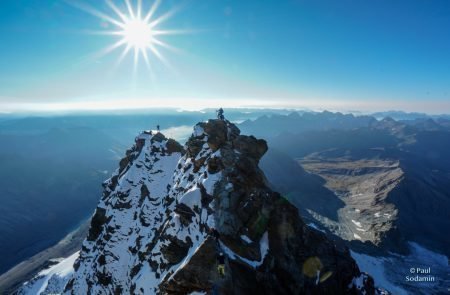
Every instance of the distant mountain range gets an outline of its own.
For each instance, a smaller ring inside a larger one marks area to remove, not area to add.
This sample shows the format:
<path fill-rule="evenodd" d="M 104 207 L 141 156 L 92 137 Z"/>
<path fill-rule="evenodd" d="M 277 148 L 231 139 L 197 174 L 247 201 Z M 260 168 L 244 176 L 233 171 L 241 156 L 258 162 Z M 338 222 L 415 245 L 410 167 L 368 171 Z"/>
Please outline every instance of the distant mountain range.
<path fill-rule="evenodd" d="M 406 256 L 411 250 L 410 243 L 414 242 L 427 248 L 450 257 L 449 245 L 450 222 L 447 215 L 450 210 L 450 130 L 447 119 L 436 120 L 431 118 L 397 121 L 389 116 L 379 121 L 369 117 L 358 118 L 348 115 L 325 113 L 310 115 L 271 116 L 245 122 L 241 125 L 244 132 L 254 132 L 266 139 L 272 152 L 262 159 L 262 166 L 272 186 L 284 194 L 299 208 L 307 222 L 312 222 L 327 232 L 347 241 L 352 249 L 370 254 L 387 255 L 392 251 Z M 445 279 L 440 285 L 443 291 L 449 280 Z M 314 120 L 322 123 L 313 125 Z M 352 128 L 351 119 L 355 122 Z"/>
<path fill-rule="evenodd" d="M 424 129 L 431 128 L 448 128 L 450 125 L 450 115 L 433 116 L 424 114 L 397 112 L 376 113 L 371 115 L 360 115 L 337 113 L 326 111 L 321 112 L 292 112 L 288 114 L 273 114 L 261 116 L 256 119 L 249 119 L 241 123 L 240 126 L 245 132 L 266 138 L 271 138 L 283 133 L 292 134 L 298 134 L 310 131 L 343 130 L 350 130 L 365 127 L 369 127 L 373 124 L 384 119 L 396 121 L 406 125 L 412 125 L 418 128 Z"/>
<path fill-rule="evenodd" d="M 255 120 L 247 120 L 240 124 L 243 131 L 249 134 L 254 134 L 265 138 L 269 138 L 284 133 L 301 133 L 307 131 L 316 131 L 334 129 L 352 129 L 367 126 L 377 120 L 370 116 L 355 116 L 351 114 L 334 113 L 325 111 L 320 113 L 303 113 L 293 112 L 287 115 L 282 115 L 274 114 L 270 116 L 266 115 L 258 118 Z"/>
<path fill-rule="evenodd" d="M 450 233 L 450 224 L 445 216 L 450 209 L 450 129 L 446 125 L 429 118 L 403 122 L 387 117 L 380 121 L 370 117 L 360 117 L 325 112 L 318 114 L 263 117 L 253 121 L 246 121 L 240 125 L 245 133 L 253 132 L 268 140 L 270 147 L 283 153 L 293 159 L 297 159 L 310 174 L 319 176 L 327 188 L 333 191 L 336 198 L 346 203 L 341 211 L 358 210 L 358 214 L 344 214 L 360 219 L 365 215 L 371 215 L 369 223 L 372 232 L 377 230 L 377 218 L 373 215 L 386 214 L 391 218 L 385 221 L 381 216 L 380 234 L 368 239 L 375 243 L 389 240 L 381 232 L 389 232 L 390 224 L 401 231 L 403 239 L 417 241 L 431 248 L 450 255 L 447 239 L 442 235 L 441 228 Z M 297 189 L 295 179 L 304 179 L 304 183 L 311 184 L 311 176 L 302 172 L 298 175 L 289 171 L 282 177 L 278 172 L 272 182 L 278 187 L 289 178 L 293 180 L 281 191 L 289 193 Z M 357 227 L 349 216 L 349 233 L 340 233 L 350 240 L 366 240 L 364 233 L 356 231 Z M 310 208 L 319 204 L 305 204 L 307 197 L 303 196 L 298 201 L 299 208 Z M 372 212 L 379 206 L 388 209 L 388 213 Z M 371 195 L 373 199 L 363 201 L 363 196 Z M 362 202 L 367 202 L 367 208 L 359 208 Z M 369 181 L 367 188 L 361 187 L 364 181 Z M 322 124 L 313 124 L 316 120 Z M 355 183 L 355 188 L 349 182 Z"/>
<path fill-rule="evenodd" d="M 375 117 L 375 118 L 380 120 L 387 117 L 390 117 L 398 121 L 418 120 L 421 119 L 430 119 L 430 118 L 438 120 L 439 119 L 450 119 L 450 115 L 448 114 L 432 115 L 424 113 L 411 112 L 395 111 L 385 111 L 387 112 L 382 112 L 372 113 L 371 116 Z"/>

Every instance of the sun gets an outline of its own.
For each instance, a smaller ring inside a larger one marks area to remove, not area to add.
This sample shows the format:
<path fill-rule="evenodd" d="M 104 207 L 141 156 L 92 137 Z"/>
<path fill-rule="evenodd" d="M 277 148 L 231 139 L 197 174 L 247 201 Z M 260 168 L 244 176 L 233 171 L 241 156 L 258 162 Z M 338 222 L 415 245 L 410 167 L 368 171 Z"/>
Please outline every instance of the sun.
<path fill-rule="evenodd" d="M 135 49 L 140 50 L 144 50 L 151 47 L 149 46 L 154 43 L 153 38 L 152 28 L 144 20 L 138 19 L 133 19 L 124 24 L 122 33 L 124 42 L 129 46 Z"/>
<path fill-rule="evenodd" d="M 155 0 L 150 6 L 144 15 L 143 10 L 142 0 L 137 0 L 133 2 L 130 0 L 123 0 L 122 4 L 123 8 L 121 9 L 111 0 L 104 0 L 111 10 L 112 15 L 98 10 L 86 4 L 73 0 L 68 4 L 70 4 L 91 14 L 99 18 L 103 21 L 113 26 L 112 30 L 94 31 L 92 33 L 116 36 L 115 37 L 119 39 L 114 43 L 101 51 L 99 56 L 105 55 L 119 48 L 123 48 L 122 52 L 118 60 L 118 65 L 130 51 L 134 56 L 134 66 L 137 67 L 141 56 L 150 69 L 150 61 L 149 56 L 152 55 L 167 65 L 167 61 L 161 52 L 161 48 L 164 48 L 177 51 L 177 49 L 161 40 L 160 37 L 164 35 L 180 34 L 188 32 L 181 30 L 165 30 L 160 28 L 161 23 L 167 20 L 175 13 L 177 9 L 172 9 L 157 17 L 155 17 L 157 11 L 161 3 L 161 0 Z"/>

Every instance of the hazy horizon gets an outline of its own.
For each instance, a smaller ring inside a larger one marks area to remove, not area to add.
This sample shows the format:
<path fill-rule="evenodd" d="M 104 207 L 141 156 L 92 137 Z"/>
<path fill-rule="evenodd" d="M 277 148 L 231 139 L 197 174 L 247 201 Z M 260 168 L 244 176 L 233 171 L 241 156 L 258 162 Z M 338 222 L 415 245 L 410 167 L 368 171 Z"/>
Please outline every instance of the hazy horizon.
<path fill-rule="evenodd" d="M 290 105 L 286 104 L 248 105 L 238 106 L 218 101 L 207 105 L 197 106 L 181 105 L 177 106 L 173 105 L 150 105 L 144 104 L 140 105 L 132 104 L 126 107 L 111 107 L 107 108 L 95 107 L 88 103 L 75 104 L 62 104 L 54 106 L 44 105 L 27 105 L 14 109 L 2 108 L 0 111 L 0 116 L 28 116 L 26 115 L 49 116 L 82 115 L 91 115 L 114 114 L 118 115 L 141 114 L 164 111 L 179 112 L 201 112 L 207 110 L 214 110 L 220 107 L 225 109 L 240 110 L 282 110 L 291 111 L 322 112 L 324 111 L 345 113 L 357 115 L 368 115 L 376 113 L 393 112 L 400 112 L 408 114 L 424 114 L 432 116 L 443 116 L 450 115 L 450 110 L 447 111 L 447 103 L 450 108 L 450 102 L 436 105 L 434 109 L 425 109 L 419 104 L 404 108 L 398 104 L 392 104 L 391 107 L 386 106 L 375 107 L 370 104 L 370 108 L 354 107 L 359 105 L 355 102 L 346 104 L 341 103 L 328 105 L 332 107 L 313 105 Z M 102 104 L 94 104 L 100 106 Z"/>

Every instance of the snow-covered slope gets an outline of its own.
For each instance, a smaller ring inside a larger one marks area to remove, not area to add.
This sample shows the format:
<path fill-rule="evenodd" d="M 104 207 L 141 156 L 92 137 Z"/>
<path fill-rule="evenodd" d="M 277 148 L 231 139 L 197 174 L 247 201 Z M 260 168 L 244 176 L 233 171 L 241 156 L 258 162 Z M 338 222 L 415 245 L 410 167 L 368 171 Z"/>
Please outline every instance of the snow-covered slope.
<path fill-rule="evenodd" d="M 387 289 L 394 294 L 404 295 L 411 294 L 445 294 L 448 290 L 450 284 L 449 269 L 449 259 L 444 255 L 433 252 L 415 243 L 409 242 L 410 253 L 406 256 L 392 253 L 385 256 L 372 256 L 351 251 L 351 254 L 357 263 L 361 271 L 368 272 L 375 280 L 377 286 Z M 418 267 L 426 270 L 430 267 L 430 273 L 419 274 L 410 272 L 411 267 L 415 270 Z M 424 281 L 411 281 L 414 279 L 421 279 Z M 407 277 L 411 280 L 406 279 Z"/>
<path fill-rule="evenodd" d="M 105 192 L 93 218 L 93 224 L 88 237 L 83 246 L 80 257 L 75 266 L 76 272 L 69 285 L 71 292 L 77 294 L 86 294 L 90 291 L 94 294 L 127 293 L 134 293 L 136 288 L 150 290 L 158 286 L 159 281 L 168 270 L 161 267 L 157 269 L 151 269 L 150 262 L 154 262 L 159 266 L 165 265 L 169 262 L 160 255 L 153 255 L 168 245 L 169 235 L 176 236 L 176 231 L 169 232 L 171 228 L 167 222 L 168 215 L 173 214 L 173 203 L 168 200 L 177 196 L 177 185 L 173 186 L 173 180 L 183 177 L 178 173 L 174 175 L 182 150 L 159 133 L 153 135 L 149 132 L 145 132 L 137 137 L 135 146 L 127 153 L 127 157 L 121 162 L 121 167 L 113 177 L 105 183 Z M 170 149 L 170 144 L 176 148 Z M 167 239 L 162 238 L 163 234 Z"/>
<path fill-rule="evenodd" d="M 265 177 L 257 164 L 267 150 L 266 142 L 253 137 L 241 135 L 237 127 L 226 120 L 210 120 L 196 125 L 193 132 L 184 149 L 179 144 L 159 133 L 144 132 L 137 137 L 135 144 L 126 154 L 115 174 L 104 185 L 104 193 L 93 217 L 89 234 L 74 265 L 74 273 L 62 281 L 58 290 L 52 289 L 51 293 L 82 294 L 190 294 L 194 292 L 226 294 L 234 293 L 245 294 L 292 294 L 300 292 L 322 294 L 346 294 L 351 288 L 357 293 L 373 290 L 373 280 L 367 280 L 356 290 L 355 279 L 361 276 L 358 268 L 347 249 L 335 245 L 321 233 L 310 229 L 298 215 L 298 210 L 278 194 L 267 187 Z M 218 276 L 216 258 L 220 251 L 226 255 L 225 277 Z"/>
<path fill-rule="evenodd" d="M 66 284 L 73 273 L 74 272 L 73 265 L 75 261 L 79 256 L 79 252 L 77 252 L 67 258 L 63 259 L 56 264 L 47 269 L 40 272 L 38 274 L 34 279 L 24 284 L 18 293 L 20 295 L 50 294 L 59 294 L 63 291 Z"/>

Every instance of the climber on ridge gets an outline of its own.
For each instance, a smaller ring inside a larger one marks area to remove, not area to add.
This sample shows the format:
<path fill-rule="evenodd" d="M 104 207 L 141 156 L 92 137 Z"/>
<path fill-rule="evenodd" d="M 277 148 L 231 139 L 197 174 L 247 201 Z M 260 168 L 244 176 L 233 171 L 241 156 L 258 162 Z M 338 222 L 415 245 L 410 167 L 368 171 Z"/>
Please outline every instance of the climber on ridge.
<path fill-rule="evenodd" d="M 218 265 L 217 269 L 220 276 L 223 277 L 225 276 L 225 256 L 223 252 L 220 252 L 218 256 L 217 255 Z"/>
<path fill-rule="evenodd" d="M 160 125 L 155 126 L 157 127 L 157 131 L 159 134 L 160 130 Z"/>
<path fill-rule="evenodd" d="M 224 116 L 224 112 L 223 108 L 221 108 L 216 111 L 217 113 L 217 117 L 219 120 L 223 120 L 225 119 Z"/>

